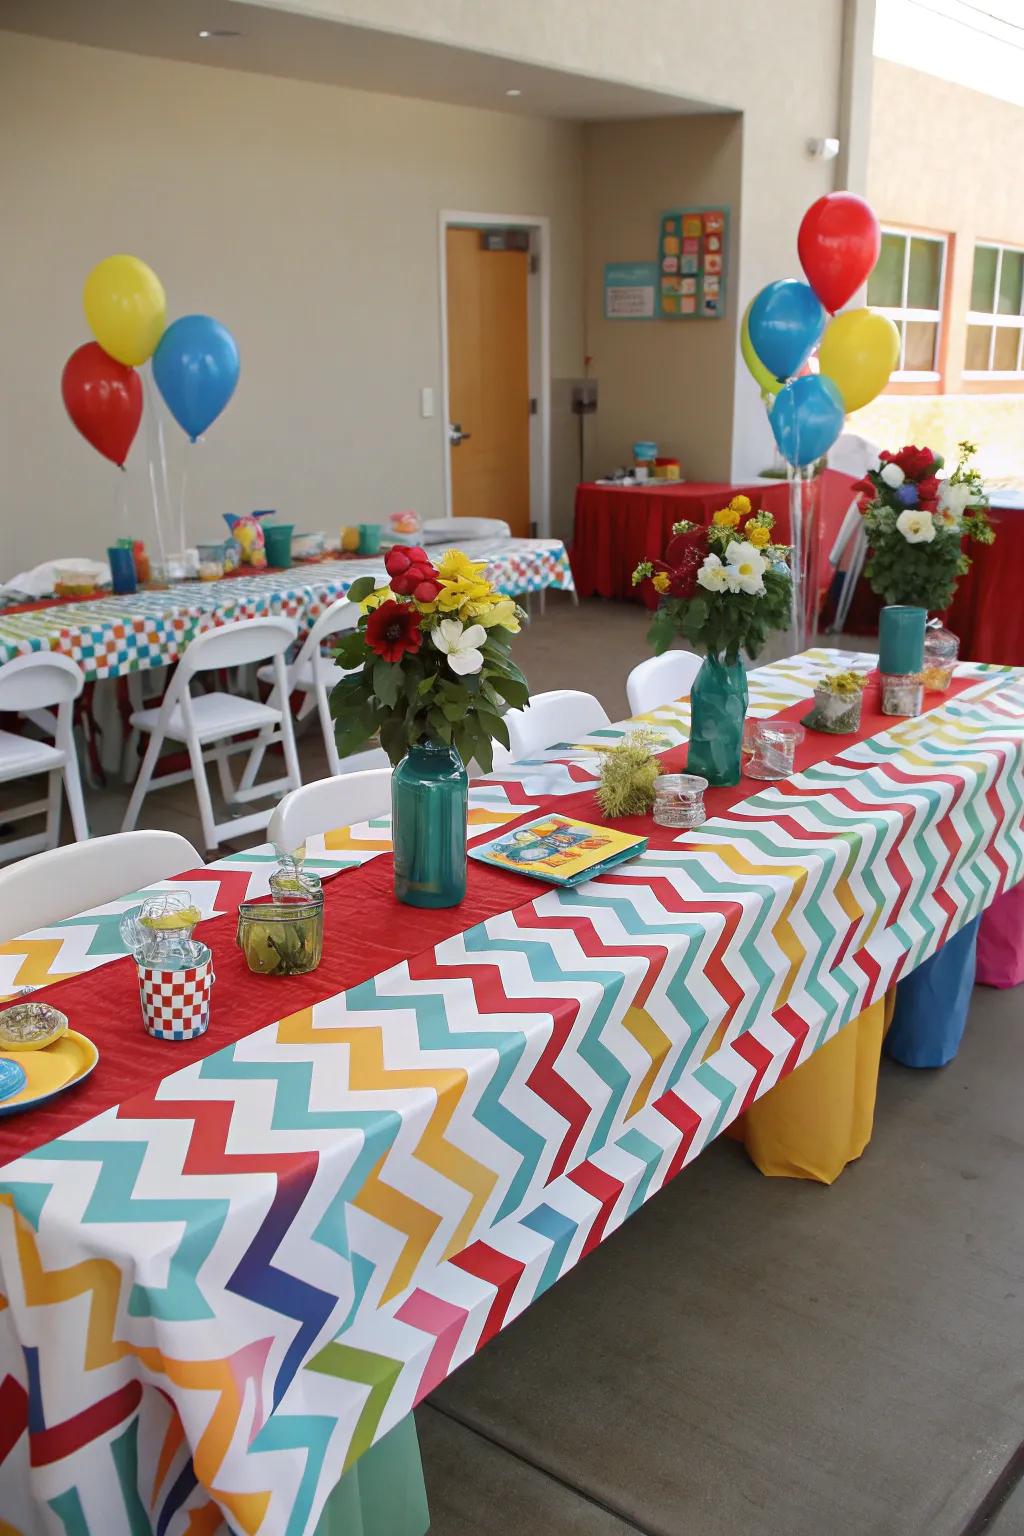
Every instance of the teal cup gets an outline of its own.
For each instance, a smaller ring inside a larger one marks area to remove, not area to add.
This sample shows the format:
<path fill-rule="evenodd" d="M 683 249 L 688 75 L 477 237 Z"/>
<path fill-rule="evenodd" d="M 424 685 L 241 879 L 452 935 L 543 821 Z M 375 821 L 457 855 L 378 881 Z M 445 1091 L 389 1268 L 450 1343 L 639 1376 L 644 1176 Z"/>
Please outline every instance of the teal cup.
<path fill-rule="evenodd" d="M 879 621 L 879 671 L 888 675 L 907 675 L 922 672 L 924 661 L 924 646 L 927 612 L 924 608 L 905 605 L 888 605 L 882 608 Z"/>
<path fill-rule="evenodd" d="M 379 553 L 382 535 L 382 526 L 378 524 L 359 524 L 359 555 L 375 555 Z"/>
<path fill-rule="evenodd" d="M 291 564 L 291 546 L 294 525 L 280 525 L 264 524 L 265 548 L 268 566 L 278 568 L 285 568 Z"/>

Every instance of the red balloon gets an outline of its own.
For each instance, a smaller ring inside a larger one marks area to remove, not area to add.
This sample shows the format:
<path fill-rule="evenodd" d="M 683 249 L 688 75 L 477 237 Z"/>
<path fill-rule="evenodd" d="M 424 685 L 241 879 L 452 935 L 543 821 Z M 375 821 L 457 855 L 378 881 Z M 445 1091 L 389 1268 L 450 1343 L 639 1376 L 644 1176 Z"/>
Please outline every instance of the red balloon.
<path fill-rule="evenodd" d="M 881 238 L 878 221 L 868 203 L 857 195 L 847 192 L 833 192 L 818 199 L 807 211 L 801 223 L 798 236 L 799 259 L 810 285 L 827 310 L 834 314 L 846 303 L 866 280 L 878 260 Z"/>
<path fill-rule="evenodd" d="M 113 359 L 94 341 L 81 346 L 69 357 L 62 374 L 61 387 L 64 404 L 73 423 L 86 440 L 103 455 L 122 468 L 140 423 L 143 405 L 142 383 L 135 369 Z"/>

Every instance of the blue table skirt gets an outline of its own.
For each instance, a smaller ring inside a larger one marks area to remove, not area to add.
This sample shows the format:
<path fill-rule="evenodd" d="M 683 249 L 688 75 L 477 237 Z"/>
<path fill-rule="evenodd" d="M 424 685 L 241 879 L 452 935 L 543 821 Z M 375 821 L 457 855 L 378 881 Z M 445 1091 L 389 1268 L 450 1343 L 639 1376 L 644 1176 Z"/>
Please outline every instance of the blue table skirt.
<path fill-rule="evenodd" d="M 411 1413 L 358 1459 L 342 1477 L 330 1496 L 316 1528 L 315 1536 L 425 1536 L 430 1523 L 414 1419 Z"/>
<path fill-rule="evenodd" d="M 933 955 L 898 983 L 893 1021 L 884 1043 L 885 1054 L 907 1067 L 934 1068 L 944 1066 L 956 1055 L 966 1022 L 975 976 L 977 934 L 980 918 L 976 918 L 962 928 Z"/>

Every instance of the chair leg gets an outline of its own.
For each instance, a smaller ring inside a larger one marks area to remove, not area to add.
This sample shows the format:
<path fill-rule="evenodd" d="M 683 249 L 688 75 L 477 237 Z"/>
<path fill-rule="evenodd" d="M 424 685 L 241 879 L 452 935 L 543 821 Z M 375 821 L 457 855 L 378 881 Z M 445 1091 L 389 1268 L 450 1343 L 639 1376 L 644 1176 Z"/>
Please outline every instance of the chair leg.
<path fill-rule="evenodd" d="M 193 738 L 187 743 L 200 814 L 205 846 L 209 850 L 215 850 L 218 846 L 219 840 L 201 745 Z"/>
<path fill-rule="evenodd" d="M 258 741 L 249 754 L 242 772 L 238 789 L 239 794 L 246 792 L 253 787 L 264 759 L 267 747 L 273 736 L 273 727 L 261 730 Z"/>
<path fill-rule="evenodd" d="M 294 735 L 291 712 L 286 699 L 281 715 L 281 739 L 287 774 L 290 788 L 297 789 L 302 786 L 302 781 Z"/>
<path fill-rule="evenodd" d="M 89 830 L 77 758 L 73 741 L 67 754 L 67 760 L 63 771 L 64 789 L 67 797 L 73 830 L 76 841 L 87 841 L 89 837 Z"/>
<path fill-rule="evenodd" d="M 316 700 L 322 731 L 329 772 L 333 776 L 338 775 L 341 771 L 334 730 L 334 722 L 331 716 L 326 686 L 320 684 L 316 690 Z"/>
<path fill-rule="evenodd" d="M 121 831 L 131 831 L 135 828 L 143 801 L 150 785 L 164 739 L 162 733 L 154 732 L 150 737 L 129 801 L 122 824 Z"/>
<path fill-rule="evenodd" d="M 62 803 L 61 791 L 62 787 L 62 770 L 58 768 L 48 772 L 47 808 L 46 813 L 45 848 L 52 849 L 58 847 L 60 842 L 60 823 Z"/>
<path fill-rule="evenodd" d="M 217 768 L 220 787 L 222 796 L 226 804 L 230 805 L 234 799 L 236 792 L 235 786 L 228 759 L 226 742 L 216 744 L 213 754 Z"/>

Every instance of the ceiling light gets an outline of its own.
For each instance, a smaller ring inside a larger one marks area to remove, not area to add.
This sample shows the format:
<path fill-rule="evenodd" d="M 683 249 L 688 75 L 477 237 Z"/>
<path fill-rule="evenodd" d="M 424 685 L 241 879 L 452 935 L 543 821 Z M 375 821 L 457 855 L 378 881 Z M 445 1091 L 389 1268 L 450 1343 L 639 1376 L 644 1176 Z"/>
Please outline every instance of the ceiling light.
<path fill-rule="evenodd" d="M 511 97 L 519 97 L 522 95 L 522 91 L 517 88 L 510 88 L 505 91 L 506 96 Z"/>
<path fill-rule="evenodd" d="M 234 38 L 242 35 L 239 31 L 230 29 L 203 29 L 198 32 L 199 39 L 209 39 L 213 38 L 220 39 Z"/>

